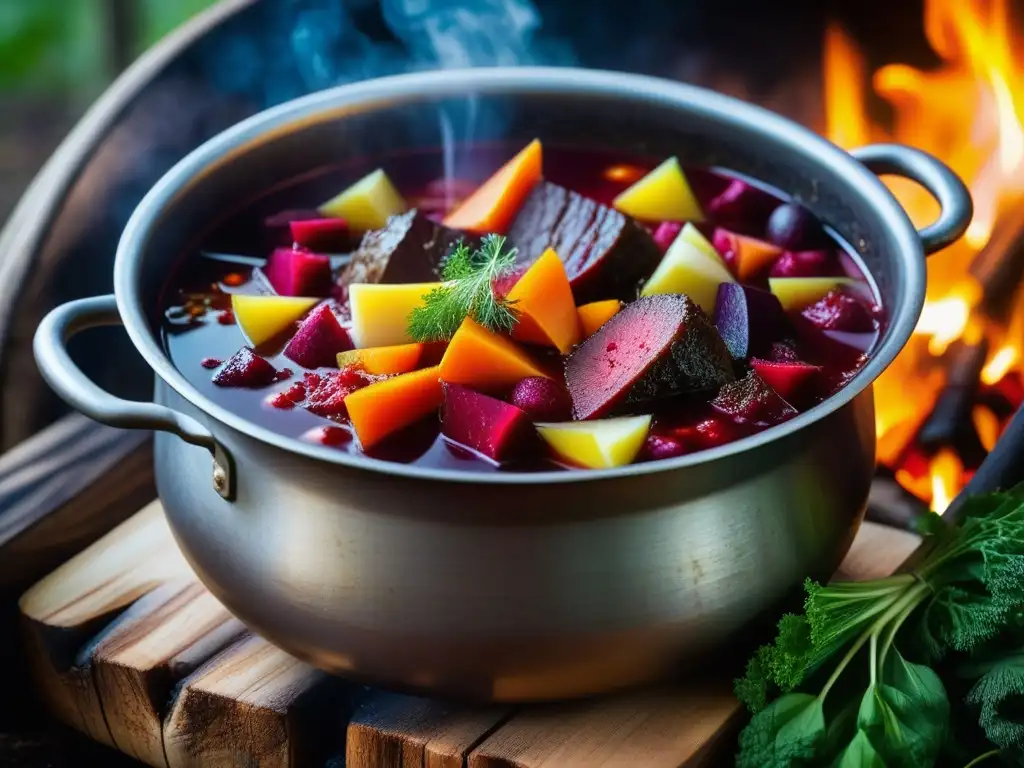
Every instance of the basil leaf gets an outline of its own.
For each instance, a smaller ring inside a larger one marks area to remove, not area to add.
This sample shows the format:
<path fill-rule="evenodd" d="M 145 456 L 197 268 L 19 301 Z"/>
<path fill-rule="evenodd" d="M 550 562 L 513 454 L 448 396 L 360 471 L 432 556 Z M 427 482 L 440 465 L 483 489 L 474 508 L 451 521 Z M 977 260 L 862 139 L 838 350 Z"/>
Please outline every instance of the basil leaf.
<path fill-rule="evenodd" d="M 756 714 L 740 736 L 740 752 L 736 761 L 737 768 L 788 768 L 802 765 L 820 756 L 825 743 L 826 731 L 822 703 L 816 696 L 800 693 L 789 693 L 772 702 L 769 706 Z"/>
<path fill-rule="evenodd" d="M 853 739 L 840 756 L 835 764 L 835 768 L 891 768 L 875 749 L 867 735 L 863 730 L 859 730 Z"/>
<path fill-rule="evenodd" d="M 858 715 L 858 725 L 891 768 L 918 768 L 934 764 L 945 742 L 950 725 L 950 707 L 944 686 L 936 673 L 928 667 L 908 662 L 891 646 L 878 681 L 865 692 Z"/>

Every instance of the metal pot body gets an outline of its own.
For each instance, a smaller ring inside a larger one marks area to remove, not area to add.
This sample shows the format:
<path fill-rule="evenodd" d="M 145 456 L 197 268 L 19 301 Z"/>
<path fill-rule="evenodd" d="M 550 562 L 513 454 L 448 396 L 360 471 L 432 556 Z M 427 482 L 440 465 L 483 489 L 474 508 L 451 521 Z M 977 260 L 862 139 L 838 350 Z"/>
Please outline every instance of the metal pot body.
<path fill-rule="evenodd" d="M 224 501 L 208 482 L 210 455 L 165 433 L 156 437 L 156 479 L 175 536 L 202 580 L 235 615 L 280 646 L 321 668 L 370 681 L 496 700 L 531 700 L 588 694 L 664 677 L 700 652 L 722 642 L 810 574 L 827 576 L 847 549 L 863 511 L 874 466 L 873 400 L 869 389 L 825 419 L 778 442 L 712 462 L 662 473 L 572 484 L 520 484 L 513 489 L 481 483 L 439 483 L 334 466 L 328 473 L 321 462 L 266 444 L 228 428 L 216 433 L 239 467 L 236 499 Z M 156 398 L 184 413 L 202 414 L 162 383 Z"/>
<path fill-rule="evenodd" d="M 175 167 L 140 204 L 122 239 L 115 269 L 116 297 L 80 301 L 56 310 L 40 327 L 35 351 L 45 376 L 70 403 L 107 424 L 160 429 L 156 443 L 157 483 L 173 531 L 204 584 L 241 619 L 289 652 L 332 672 L 397 687 L 512 702 L 578 696 L 659 679 L 724 641 L 794 589 L 807 574 L 824 575 L 837 565 L 857 530 L 874 468 L 874 416 L 870 384 L 908 340 L 924 298 L 924 254 L 960 236 L 971 214 L 964 186 L 938 161 L 903 147 L 867 147 L 859 156 L 873 170 L 908 174 L 932 190 L 943 208 L 938 222 L 919 233 L 868 168 L 810 133 L 772 114 L 706 91 L 638 76 L 560 69 L 501 69 L 419 74 L 343 87 L 272 109 L 213 139 Z M 159 296 L 168 274 L 196 233 L 210 226 L 225 205 L 327 164 L 430 146 L 449 147 L 438 162 L 458 166 L 458 140 L 525 140 L 537 135 L 546 142 L 618 148 L 749 175 L 803 201 L 861 254 L 890 313 L 875 355 L 847 387 L 829 401 L 781 426 L 717 449 L 669 461 L 595 472 L 476 475 L 411 467 L 352 456 L 275 435 L 208 400 L 176 372 L 159 345 Z M 158 376 L 154 403 L 125 403 L 100 391 L 79 373 L 62 345 L 78 329 L 120 320 Z"/>

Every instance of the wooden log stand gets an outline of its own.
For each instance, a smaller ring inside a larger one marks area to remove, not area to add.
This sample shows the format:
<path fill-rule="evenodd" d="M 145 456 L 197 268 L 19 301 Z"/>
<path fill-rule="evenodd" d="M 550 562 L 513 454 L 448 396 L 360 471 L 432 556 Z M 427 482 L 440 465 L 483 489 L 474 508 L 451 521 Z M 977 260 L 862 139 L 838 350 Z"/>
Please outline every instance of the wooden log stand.
<path fill-rule="evenodd" d="M 676 768 L 709 765 L 732 754 L 732 734 L 743 718 L 727 680 L 671 685 L 578 702 L 526 707 L 464 705 L 367 689 L 321 673 L 248 632 L 198 581 L 174 544 L 158 501 L 152 503 L 33 586 L 20 600 L 26 652 L 39 695 L 53 714 L 76 729 L 147 764 L 156 767 L 237 766 L 383 768 L 393 766 L 424 768 L 597 768 Z M 840 571 L 845 577 L 861 579 L 884 575 L 897 568 L 918 540 L 908 533 L 866 523 Z"/>

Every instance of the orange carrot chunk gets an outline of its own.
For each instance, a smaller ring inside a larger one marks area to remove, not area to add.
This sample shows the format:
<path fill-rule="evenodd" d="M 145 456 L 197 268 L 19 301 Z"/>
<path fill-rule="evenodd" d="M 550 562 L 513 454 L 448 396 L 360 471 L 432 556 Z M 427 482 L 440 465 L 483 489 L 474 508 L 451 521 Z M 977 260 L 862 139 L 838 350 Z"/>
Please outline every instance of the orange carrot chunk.
<path fill-rule="evenodd" d="M 612 299 L 593 302 L 579 306 L 577 310 L 583 338 L 589 337 L 621 309 L 623 303 L 617 299 Z"/>
<path fill-rule="evenodd" d="M 404 374 L 375 383 L 354 392 L 347 396 L 344 401 L 351 422 L 361 445 L 365 448 L 371 447 L 385 438 L 418 421 L 439 408 L 443 400 L 443 391 L 439 376 L 439 366 Z"/>
<path fill-rule="evenodd" d="M 514 285 L 507 297 L 518 314 L 518 321 L 512 333 L 513 338 L 523 342 L 555 347 L 563 354 L 567 354 L 581 338 L 580 323 L 569 281 L 562 262 L 553 249 L 548 248 Z"/>
<path fill-rule="evenodd" d="M 374 347 L 344 351 L 337 354 L 337 362 L 340 369 L 354 364 L 372 375 L 401 374 L 410 372 L 421 366 L 432 363 L 436 365 L 440 357 L 438 346 L 443 349 L 443 345 L 419 343 L 410 343 L 397 345 Z"/>
<path fill-rule="evenodd" d="M 494 333 L 484 328 L 471 319 L 466 318 L 451 340 L 440 364 L 440 376 L 443 381 L 485 391 L 497 391 L 510 389 L 523 378 L 538 376 L 550 378 L 549 374 L 540 368 L 523 349 L 506 337 Z"/>
<path fill-rule="evenodd" d="M 447 226 L 480 234 L 505 232 L 524 200 L 541 178 L 542 168 L 542 146 L 540 141 L 535 139 L 486 181 L 445 218 L 443 223 Z"/>

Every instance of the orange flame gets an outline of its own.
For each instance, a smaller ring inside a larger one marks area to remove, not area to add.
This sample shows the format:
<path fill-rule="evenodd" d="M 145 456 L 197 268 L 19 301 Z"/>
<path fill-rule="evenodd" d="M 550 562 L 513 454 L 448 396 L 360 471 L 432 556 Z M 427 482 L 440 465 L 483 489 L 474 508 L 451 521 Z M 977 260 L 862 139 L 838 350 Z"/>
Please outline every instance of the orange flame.
<path fill-rule="evenodd" d="M 945 448 L 932 458 L 927 479 L 896 466 L 941 390 L 945 376 L 936 360 L 957 338 L 976 341 L 984 335 L 990 338 L 992 351 L 982 373 L 983 384 L 995 385 L 1006 375 L 1024 370 L 1024 311 L 1019 300 L 1007 328 L 992 328 L 973 314 L 982 290 L 967 271 L 973 257 L 987 244 L 998 221 L 1014 206 L 1024 205 L 1024 127 L 1021 120 L 1024 97 L 1023 35 L 1017 34 L 1007 0 L 977 0 L 969 2 L 925 0 L 924 33 L 942 64 L 927 71 L 900 64 L 888 64 L 870 75 L 854 42 L 839 26 L 829 25 L 824 42 L 825 127 L 828 138 L 846 148 L 875 141 L 893 141 L 913 145 L 944 159 L 971 188 L 976 211 L 964 240 L 929 258 L 927 301 L 912 340 L 875 387 L 879 460 L 895 468 L 899 480 L 940 512 L 965 483 L 964 468 L 956 452 Z M 884 179 L 918 227 L 935 219 L 938 206 L 921 187 L 905 179 Z M 986 448 L 993 444 L 1000 427 L 991 410 L 982 415 L 976 407 L 972 418 Z M 869 101 L 878 97 L 892 108 L 892 123 L 886 128 L 869 118 Z"/>

